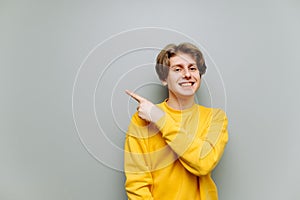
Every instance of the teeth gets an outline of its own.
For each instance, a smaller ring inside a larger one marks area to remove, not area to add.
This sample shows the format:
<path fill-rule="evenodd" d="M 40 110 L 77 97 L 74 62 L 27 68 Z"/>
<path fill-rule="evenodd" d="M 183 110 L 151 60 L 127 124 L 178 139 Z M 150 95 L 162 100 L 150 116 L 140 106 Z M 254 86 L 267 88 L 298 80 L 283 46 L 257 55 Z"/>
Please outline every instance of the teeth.
<path fill-rule="evenodd" d="M 181 86 L 192 86 L 192 83 L 182 83 Z"/>

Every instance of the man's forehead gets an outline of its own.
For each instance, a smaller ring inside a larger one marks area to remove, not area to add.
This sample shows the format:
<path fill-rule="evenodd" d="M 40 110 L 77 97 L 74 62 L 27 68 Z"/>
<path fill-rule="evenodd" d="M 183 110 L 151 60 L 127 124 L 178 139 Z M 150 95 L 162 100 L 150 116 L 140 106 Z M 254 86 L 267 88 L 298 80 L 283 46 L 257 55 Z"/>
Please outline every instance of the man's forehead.
<path fill-rule="evenodd" d="M 196 62 L 194 58 L 189 54 L 183 53 L 179 53 L 175 55 L 170 58 L 170 65 L 173 66 L 179 64 L 196 64 Z"/>

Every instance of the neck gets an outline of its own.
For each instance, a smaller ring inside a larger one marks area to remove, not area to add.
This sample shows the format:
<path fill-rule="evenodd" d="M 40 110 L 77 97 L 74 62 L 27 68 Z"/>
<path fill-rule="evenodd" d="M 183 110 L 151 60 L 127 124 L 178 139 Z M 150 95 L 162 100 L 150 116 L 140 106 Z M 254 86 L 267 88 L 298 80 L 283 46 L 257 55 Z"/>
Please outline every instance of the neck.
<path fill-rule="evenodd" d="M 192 96 L 180 98 L 169 94 L 169 97 L 167 102 L 168 106 L 169 106 L 174 109 L 177 110 L 182 110 L 190 108 L 195 104 L 194 97 L 195 96 Z"/>

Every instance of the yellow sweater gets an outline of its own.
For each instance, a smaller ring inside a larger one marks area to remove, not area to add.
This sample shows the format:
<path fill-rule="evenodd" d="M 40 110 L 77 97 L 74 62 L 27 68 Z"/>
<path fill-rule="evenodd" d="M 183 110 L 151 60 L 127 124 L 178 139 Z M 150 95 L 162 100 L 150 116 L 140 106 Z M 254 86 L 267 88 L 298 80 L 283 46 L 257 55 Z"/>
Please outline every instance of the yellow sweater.
<path fill-rule="evenodd" d="M 156 124 L 150 124 L 138 117 L 137 112 L 133 116 L 126 136 L 124 161 L 126 180 L 125 186 L 129 200 L 135 200 L 218 200 L 217 189 L 211 177 L 211 172 L 216 166 L 222 155 L 228 139 L 227 126 L 227 119 L 225 113 L 219 109 L 207 108 L 196 104 L 190 108 L 185 110 L 175 110 L 168 106 L 166 102 L 157 105 L 166 113 Z"/>

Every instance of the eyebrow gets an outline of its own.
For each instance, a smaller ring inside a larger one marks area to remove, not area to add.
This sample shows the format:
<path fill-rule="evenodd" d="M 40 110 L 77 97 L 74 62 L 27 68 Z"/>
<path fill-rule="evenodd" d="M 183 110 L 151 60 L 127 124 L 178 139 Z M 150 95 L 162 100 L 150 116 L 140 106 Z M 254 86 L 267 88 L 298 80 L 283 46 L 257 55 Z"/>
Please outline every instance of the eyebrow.
<path fill-rule="evenodd" d="M 171 66 L 170 67 L 170 68 L 179 67 L 184 67 L 184 65 L 180 64 L 176 64 Z M 196 63 L 190 63 L 189 62 L 188 67 L 195 66 L 196 66 Z"/>

